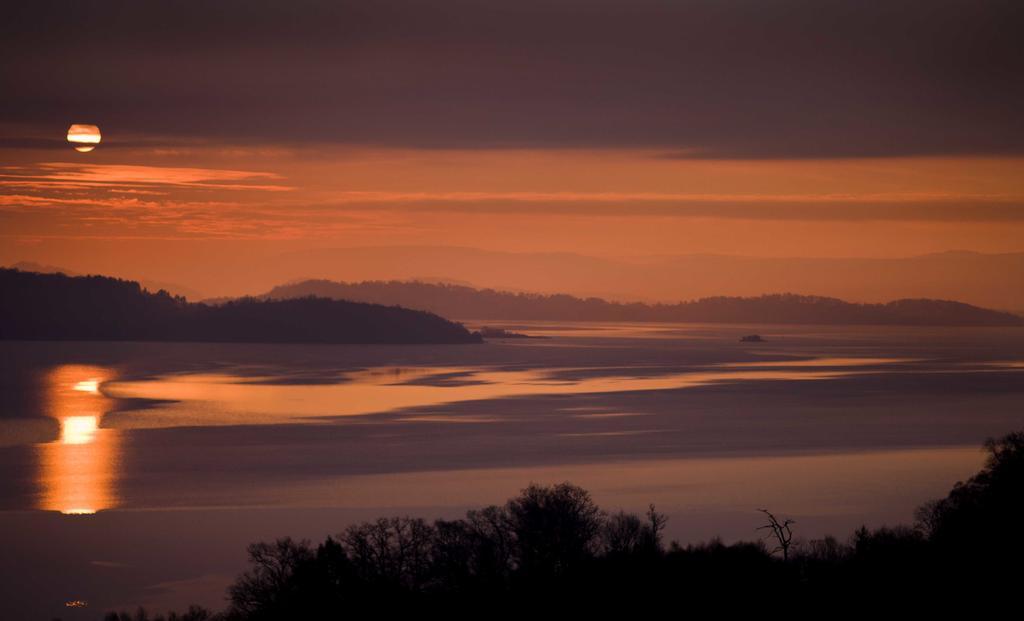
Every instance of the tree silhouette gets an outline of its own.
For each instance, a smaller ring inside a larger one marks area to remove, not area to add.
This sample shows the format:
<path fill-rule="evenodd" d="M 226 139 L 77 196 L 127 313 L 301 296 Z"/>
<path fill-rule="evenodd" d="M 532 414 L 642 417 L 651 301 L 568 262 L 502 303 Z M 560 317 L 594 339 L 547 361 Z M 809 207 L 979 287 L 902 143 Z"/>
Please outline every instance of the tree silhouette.
<path fill-rule="evenodd" d="M 845 542 L 827 536 L 796 548 L 791 519 L 780 519 L 767 509 L 759 509 L 768 522 L 758 527 L 775 546 L 771 549 L 762 541 L 726 543 L 718 540 L 682 547 L 675 542 L 666 550 L 660 542 L 666 519 L 651 506 L 645 515 L 603 512 L 584 489 L 569 483 L 547 486 L 532 484 L 503 505 L 469 511 L 463 519 L 428 521 L 415 518 L 389 518 L 353 525 L 313 549 L 307 542 L 284 539 L 249 546 L 250 567 L 229 590 L 231 606 L 219 616 L 195 607 L 183 616 L 153 617 L 154 621 L 249 621 L 338 618 L 361 613 L 450 613 L 455 610 L 504 616 L 606 612 L 609 606 L 628 605 L 633 611 L 678 592 L 687 605 L 713 605 L 722 611 L 740 605 L 735 594 L 744 593 L 744 601 L 756 602 L 783 592 L 793 595 L 790 604 L 818 612 L 840 600 L 875 610 L 896 604 L 918 608 L 930 601 L 979 603 L 1005 601 L 1024 580 L 1024 532 L 1024 432 L 988 442 L 989 458 L 981 472 L 954 487 L 946 498 L 922 507 L 920 527 L 860 528 Z M 150 621 L 148 613 L 108 614 L 107 621 Z"/>
<path fill-rule="evenodd" d="M 509 501 L 506 508 L 510 524 L 516 540 L 518 566 L 526 574 L 539 579 L 563 575 L 589 558 L 595 553 L 602 522 L 601 510 L 594 504 L 587 490 L 566 482 L 549 488 L 532 484 L 522 491 L 519 497 Z"/>
<path fill-rule="evenodd" d="M 769 511 L 763 508 L 758 510 L 767 516 L 768 523 L 762 526 L 758 527 L 758 530 L 769 530 L 769 537 L 775 540 L 777 545 L 770 553 L 782 552 L 784 562 L 789 560 L 789 551 L 792 543 L 793 537 L 791 526 L 796 521 L 789 519 L 785 519 L 781 522 Z"/>

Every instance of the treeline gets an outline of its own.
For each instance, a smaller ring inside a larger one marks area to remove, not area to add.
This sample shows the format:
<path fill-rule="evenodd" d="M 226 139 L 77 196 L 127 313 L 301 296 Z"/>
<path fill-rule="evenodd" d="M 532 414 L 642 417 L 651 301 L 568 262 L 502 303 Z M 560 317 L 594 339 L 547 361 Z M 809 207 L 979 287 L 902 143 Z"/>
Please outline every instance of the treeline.
<path fill-rule="evenodd" d="M 215 306 L 191 302 L 163 291 L 151 293 L 135 282 L 99 276 L 71 277 L 61 274 L 41 274 L 0 268 L 0 339 L 61 340 L 141 340 L 166 341 L 348 343 L 462 343 L 481 342 L 481 337 L 460 325 L 428 312 L 374 304 L 310 298 L 283 300 L 242 299 Z"/>
<path fill-rule="evenodd" d="M 171 619 L 238 621 L 281 619 L 336 619 L 357 611 L 473 612 L 496 616 L 604 611 L 672 605 L 694 610 L 746 608 L 827 613 L 865 607 L 911 605 L 917 610 L 969 601 L 977 605 L 1014 598 L 1024 574 L 1024 433 L 1015 433 L 987 444 L 989 455 L 984 468 L 969 480 L 957 484 L 947 497 L 920 508 L 916 526 L 857 530 L 846 542 L 831 537 L 810 541 L 788 538 L 786 530 L 800 526 L 772 520 L 780 530 L 765 529 L 762 541 L 725 544 L 719 541 L 687 546 L 662 544 L 665 519 L 652 505 L 646 515 L 601 512 L 585 490 L 567 483 L 548 487 L 531 485 L 505 504 L 468 512 L 464 519 L 428 521 L 412 518 L 388 518 L 357 525 L 317 545 L 285 539 L 249 546 L 250 569 L 229 588 L 230 608 L 217 616 L 198 608 Z M 107 621 L 128 621 L 138 617 L 111 613 Z"/>
<path fill-rule="evenodd" d="M 443 316 L 470 319 L 566 320 L 577 321 L 638 321 L 728 323 L 767 323 L 968 326 L 1024 326 L 1024 319 L 1014 314 L 986 309 L 958 302 L 926 299 L 904 299 L 882 304 L 849 303 L 835 298 L 789 294 L 764 295 L 759 297 L 713 297 L 673 304 L 618 303 L 598 298 L 583 298 L 562 294 L 515 293 L 457 285 L 399 281 L 370 281 L 355 283 L 311 280 L 277 287 L 259 298 L 284 299 L 311 296 L 384 304 L 392 304 L 434 312 Z"/>

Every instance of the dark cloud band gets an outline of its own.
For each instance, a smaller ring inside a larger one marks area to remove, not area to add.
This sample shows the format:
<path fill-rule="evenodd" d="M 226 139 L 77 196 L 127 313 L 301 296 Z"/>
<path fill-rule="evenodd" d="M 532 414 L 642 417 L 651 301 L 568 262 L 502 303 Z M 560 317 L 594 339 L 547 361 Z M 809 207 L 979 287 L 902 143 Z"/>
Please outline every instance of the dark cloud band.
<path fill-rule="evenodd" d="M 521 0 L 325 2 L 67 2 L 28 2 L 8 13 L 0 28 L 2 115 L 8 122 L 39 126 L 88 118 L 104 127 L 104 134 L 165 135 L 244 141 L 343 143 L 446 148 L 543 147 L 656 147 L 687 157 L 762 158 L 1024 153 L 1024 36 L 1024 3 L 990 0 L 800 1 Z"/>

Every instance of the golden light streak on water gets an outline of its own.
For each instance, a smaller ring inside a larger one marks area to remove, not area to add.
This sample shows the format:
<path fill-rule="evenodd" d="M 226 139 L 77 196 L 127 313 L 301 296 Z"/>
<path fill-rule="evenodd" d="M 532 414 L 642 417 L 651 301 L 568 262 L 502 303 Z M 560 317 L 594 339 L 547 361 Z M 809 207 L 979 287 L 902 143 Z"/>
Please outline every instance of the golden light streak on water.
<path fill-rule="evenodd" d="M 695 370 L 666 370 L 644 374 L 629 368 L 554 368 L 518 370 L 484 367 L 383 367 L 344 374 L 348 381 L 334 384 L 286 384 L 264 381 L 272 378 L 238 376 L 214 373 L 179 374 L 134 381 L 113 381 L 105 388 L 112 397 L 159 400 L 173 403 L 139 416 L 122 416 L 119 424 L 136 428 L 286 423 L 317 417 L 359 416 L 376 413 L 481 400 L 530 396 L 586 394 L 683 389 L 731 382 L 770 381 L 823 381 L 856 375 L 872 365 L 887 365 L 900 359 L 872 358 L 863 363 L 851 358 L 829 358 L 780 363 L 763 362 L 764 369 L 725 365 Z M 460 382 L 451 385 L 437 380 L 447 375 L 459 375 Z M 609 374 L 592 374 L 602 370 Z"/>
<path fill-rule="evenodd" d="M 40 453 L 39 495 L 39 508 L 71 515 L 86 515 L 115 506 L 117 502 L 115 490 L 116 467 L 119 451 L 118 431 L 103 428 L 101 422 L 110 400 L 101 391 L 102 383 L 111 377 L 109 370 L 101 367 L 78 365 L 65 365 L 55 368 L 47 377 L 48 413 L 59 421 L 60 433 L 55 441 L 37 445 Z"/>

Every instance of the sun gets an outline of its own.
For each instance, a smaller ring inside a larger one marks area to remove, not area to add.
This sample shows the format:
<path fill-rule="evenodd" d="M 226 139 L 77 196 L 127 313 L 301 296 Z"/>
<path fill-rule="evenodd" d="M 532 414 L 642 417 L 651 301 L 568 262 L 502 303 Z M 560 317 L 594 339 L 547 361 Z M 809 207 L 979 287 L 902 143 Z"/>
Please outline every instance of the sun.
<path fill-rule="evenodd" d="M 74 147 L 76 151 L 85 153 L 93 150 L 101 141 L 101 134 L 98 126 L 89 124 L 72 124 L 69 128 L 67 134 L 67 139 Z"/>

